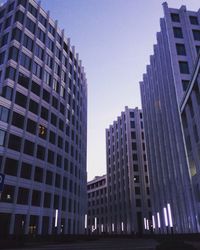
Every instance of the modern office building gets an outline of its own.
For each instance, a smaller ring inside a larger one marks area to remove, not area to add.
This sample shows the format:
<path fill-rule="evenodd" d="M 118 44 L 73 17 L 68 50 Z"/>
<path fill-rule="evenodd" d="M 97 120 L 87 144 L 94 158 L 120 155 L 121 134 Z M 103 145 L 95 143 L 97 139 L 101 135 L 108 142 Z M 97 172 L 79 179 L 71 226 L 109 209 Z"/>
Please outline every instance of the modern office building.
<path fill-rule="evenodd" d="M 143 124 L 142 111 L 137 108 L 131 109 L 125 106 L 125 111 L 121 113 L 121 114 L 106 131 L 106 148 L 107 158 L 108 202 L 108 232 L 118 234 L 144 233 L 145 231 L 150 229 L 151 207 L 149 185 L 149 179 L 145 146 L 145 142 Z"/>
<path fill-rule="evenodd" d="M 107 232 L 107 223 L 108 219 L 107 214 L 107 184 L 107 177 L 108 176 L 105 175 L 101 176 L 97 176 L 92 180 L 87 183 L 88 204 L 88 210 L 86 220 L 87 218 L 87 223 L 85 226 L 87 234 L 88 233 L 102 234 Z"/>
<path fill-rule="evenodd" d="M 49 12 L 45 12 L 35 0 L 9 0 L 0 7 L 0 164 L 0 172 L 5 174 L 5 184 L 0 203 L 0 235 L 4 236 L 8 234 L 79 234 L 84 232 L 84 216 L 86 212 L 87 204 L 86 159 L 87 115 L 87 86 L 85 73 L 78 55 L 70 44 L 70 40 L 65 37 L 64 32 L 59 29 L 57 23 L 50 18 Z"/>
<path fill-rule="evenodd" d="M 142 106 L 144 117 L 144 123 L 147 147 L 148 162 L 149 166 L 152 193 L 153 209 L 153 218 L 155 231 L 165 233 L 173 230 L 176 233 L 190 233 L 199 231 L 199 227 L 198 216 L 192 188 L 187 156 L 180 113 L 180 106 L 189 83 L 200 46 L 200 12 L 187 11 L 185 5 L 178 9 L 168 8 L 167 3 L 163 3 L 164 17 L 160 21 L 160 26 L 161 30 L 157 35 L 157 43 L 154 47 L 154 53 L 150 58 L 150 63 L 147 67 L 146 72 L 143 76 L 143 80 L 140 84 L 141 88 Z"/>
<path fill-rule="evenodd" d="M 195 66 L 195 70 L 193 72 L 191 81 L 181 104 L 181 111 L 182 121 L 185 137 L 186 146 L 188 155 L 190 172 L 192 177 L 194 192 L 197 203 L 198 209 L 198 216 L 200 219 L 200 53 Z"/>

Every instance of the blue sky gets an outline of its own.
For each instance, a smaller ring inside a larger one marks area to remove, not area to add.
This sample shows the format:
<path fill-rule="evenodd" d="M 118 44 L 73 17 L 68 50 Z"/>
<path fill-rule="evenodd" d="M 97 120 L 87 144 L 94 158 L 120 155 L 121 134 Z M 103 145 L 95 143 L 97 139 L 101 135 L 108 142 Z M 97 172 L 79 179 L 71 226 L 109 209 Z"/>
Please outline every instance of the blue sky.
<path fill-rule="evenodd" d="M 51 17 L 58 20 L 58 24 L 60 28 L 64 28 L 66 36 L 71 38 L 71 43 L 76 47 L 85 68 L 88 82 L 88 151 L 87 158 L 88 180 L 92 179 L 94 176 L 106 173 L 106 155 L 105 130 L 116 118 L 123 111 L 125 106 L 134 107 L 141 107 L 140 99 L 139 84 L 146 67 L 149 61 L 149 57 L 152 53 L 153 45 L 156 41 L 156 32 L 159 31 L 159 18 L 163 16 L 162 4 L 162 0 L 42 0 L 41 2 L 44 9 L 50 11 Z M 200 6 L 199 0 L 167 0 L 169 7 L 178 8 L 182 5 L 186 5 L 188 10 L 198 10 Z"/>
<path fill-rule="evenodd" d="M 40 0 L 44 10 L 49 10 L 52 18 L 58 20 L 58 25 L 61 29 L 65 29 L 65 35 L 71 38 L 71 43 L 76 47 L 85 68 L 88 82 L 88 180 L 92 179 L 94 176 L 106 173 L 106 155 L 105 130 L 116 118 L 123 111 L 125 106 L 134 107 L 141 107 L 140 101 L 139 84 L 146 67 L 149 61 L 149 57 L 152 53 L 153 45 L 156 40 L 156 32 L 159 31 L 159 18 L 163 16 L 162 5 L 163 1 L 159 0 Z M 169 7 L 178 8 L 182 5 L 186 5 L 188 10 L 198 10 L 200 6 L 199 0 L 168 0 Z"/>

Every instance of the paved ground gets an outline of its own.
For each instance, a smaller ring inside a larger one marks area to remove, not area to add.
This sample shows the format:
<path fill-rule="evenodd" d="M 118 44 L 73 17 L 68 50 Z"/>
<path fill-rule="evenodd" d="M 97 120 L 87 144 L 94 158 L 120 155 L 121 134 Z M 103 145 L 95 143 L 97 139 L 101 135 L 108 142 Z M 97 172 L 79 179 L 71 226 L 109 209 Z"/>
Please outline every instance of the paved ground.
<path fill-rule="evenodd" d="M 116 239 L 112 238 L 114 239 L 102 239 L 94 241 L 81 242 L 77 243 L 69 244 L 61 244 L 63 245 L 58 244 L 52 245 L 34 246 L 33 245 L 31 249 L 44 250 L 91 250 L 155 250 L 155 247 L 157 243 L 153 240 L 131 239 Z M 23 250 L 30 250 L 30 248 L 23 248 Z"/>

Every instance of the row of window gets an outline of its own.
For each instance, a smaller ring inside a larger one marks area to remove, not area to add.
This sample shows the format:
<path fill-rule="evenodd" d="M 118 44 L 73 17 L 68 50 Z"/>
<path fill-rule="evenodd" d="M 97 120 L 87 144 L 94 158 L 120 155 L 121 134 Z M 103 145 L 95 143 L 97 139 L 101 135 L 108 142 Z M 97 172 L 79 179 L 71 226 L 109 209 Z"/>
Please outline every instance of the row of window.
<path fill-rule="evenodd" d="M 189 16 L 190 23 L 193 25 L 199 25 L 199 21 L 197 16 Z M 180 17 L 178 13 L 171 13 L 171 18 L 173 22 L 180 22 Z"/>
<path fill-rule="evenodd" d="M 182 29 L 179 27 L 173 27 L 174 37 L 177 38 L 183 38 L 183 36 Z M 196 41 L 200 41 L 200 30 L 195 30 L 193 29 L 192 31 L 194 40 Z"/>
<path fill-rule="evenodd" d="M 28 205 L 29 203 L 29 196 L 31 195 L 30 203 L 32 206 L 36 206 L 40 207 L 49 208 L 53 207 L 55 209 L 61 209 L 64 211 L 68 210 L 68 212 L 73 213 L 79 212 L 79 203 L 74 200 L 74 202 L 71 198 L 61 197 L 59 195 L 46 192 L 44 192 L 44 198 L 42 201 L 42 192 L 38 190 L 32 190 L 32 191 L 26 188 L 20 187 L 18 189 L 17 204 Z M 14 186 L 9 185 L 5 185 L 2 193 L 1 200 L 3 202 L 7 202 L 9 203 L 14 202 L 15 193 L 16 191 L 16 187 Z M 61 208 L 60 206 L 60 199 L 62 203 Z"/>
<path fill-rule="evenodd" d="M 77 183 L 72 181 L 73 180 L 68 180 L 68 178 L 57 173 L 53 173 L 52 171 L 48 170 L 45 171 L 43 168 L 36 166 L 34 167 L 30 164 L 26 162 L 22 162 L 20 171 L 19 176 L 20 177 L 29 180 L 33 179 L 35 181 L 40 183 L 44 183 L 48 185 L 64 189 L 62 190 L 67 190 L 71 193 L 73 193 L 76 195 L 80 196 L 80 188 Z M 5 160 L 5 164 L 4 173 L 8 175 L 14 176 L 18 176 L 19 163 L 16 159 L 6 158 Z M 80 171 L 78 172 L 77 168 L 78 167 L 74 168 L 73 164 L 74 163 L 70 164 L 70 173 L 75 175 L 77 178 L 78 174 L 80 180 Z M 68 161 L 69 160 L 65 159 L 65 169 L 69 170 L 68 169 Z M 34 169 L 34 174 L 33 172 Z"/>

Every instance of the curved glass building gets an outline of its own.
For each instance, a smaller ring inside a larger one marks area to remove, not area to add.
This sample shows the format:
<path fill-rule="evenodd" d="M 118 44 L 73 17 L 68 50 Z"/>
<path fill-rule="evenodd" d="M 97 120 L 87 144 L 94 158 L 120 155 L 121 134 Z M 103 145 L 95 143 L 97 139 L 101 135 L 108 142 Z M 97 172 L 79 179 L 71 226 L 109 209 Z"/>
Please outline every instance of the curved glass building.
<path fill-rule="evenodd" d="M 50 234 L 54 233 L 73 234 L 81 234 L 84 230 L 84 218 L 86 205 L 86 154 L 87 132 L 87 87 L 86 78 L 83 67 L 75 50 L 70 44 L 70 40 L 65 38 L 64 32 L 59 29 L 56 22 L 51 19 L 48 12 L 46 13 L 35 0 L 9 0 L 0 7 L 0 173 L 5 174 L 5 183 L 0 202 L 0 232 L 1 236 L 16 234 Z"/>

